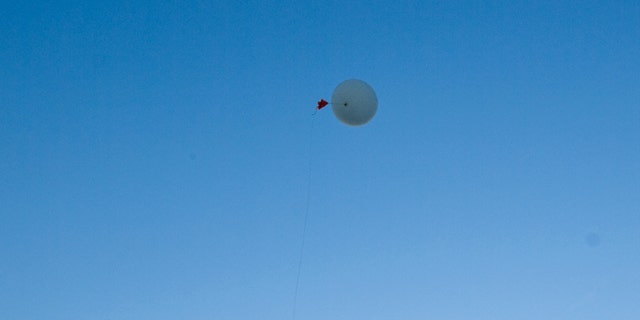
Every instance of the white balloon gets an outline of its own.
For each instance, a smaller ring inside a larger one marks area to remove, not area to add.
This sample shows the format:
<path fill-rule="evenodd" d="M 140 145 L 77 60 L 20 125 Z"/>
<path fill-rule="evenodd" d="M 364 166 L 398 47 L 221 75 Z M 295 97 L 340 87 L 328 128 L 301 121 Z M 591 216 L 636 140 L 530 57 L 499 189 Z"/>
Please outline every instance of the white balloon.
<path fill-rule="evenodd" d="M 366 82 L 355 79 L 351 79 L 340 83 L 334 90 L 331 101 L 334 115 L 343 123 L 352 126 L 358 126 L 363 125 L 370 121 L 374 116 L 377 110 L 378 101 L 374 90 Z"/>

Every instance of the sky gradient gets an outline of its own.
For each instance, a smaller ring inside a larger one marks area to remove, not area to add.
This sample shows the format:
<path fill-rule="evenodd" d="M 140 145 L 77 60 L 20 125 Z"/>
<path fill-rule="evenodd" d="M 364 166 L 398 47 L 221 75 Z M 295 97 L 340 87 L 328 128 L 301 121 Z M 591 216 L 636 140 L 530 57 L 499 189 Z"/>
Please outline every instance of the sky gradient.
<path fill-rule="evenodd" d="M 309 210 L 297 303 L 297 319 L 488 319 L 640 319 L 640 134 L 640 1 L 444 1 L 220 1 L 164 2 L 11 2 L 0 5 L 0 319 L 213 319 L 218 320 L 291 319 L 305 211 Z M 375 89 L 379 102 L 377 115 L 365 126 L 355 128 L 342 125 L 327 108 L 311 116 L 317 99 L 329 99 L 336 85 L 351 77 L 364 80 Z"/>

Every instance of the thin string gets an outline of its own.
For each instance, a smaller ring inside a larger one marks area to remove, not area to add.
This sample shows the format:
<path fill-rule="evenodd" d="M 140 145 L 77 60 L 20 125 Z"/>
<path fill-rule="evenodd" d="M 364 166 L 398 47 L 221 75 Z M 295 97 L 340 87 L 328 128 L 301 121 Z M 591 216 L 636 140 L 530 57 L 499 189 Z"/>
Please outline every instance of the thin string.
<path fill-rule="evenodd" d="M 308 156 L 307 185 L 305 205 L 305 210 L 303 226 L 302 239 L 299 253 L 299 257 L 296 280 L 294 293 L 294 297 L 292 315 L 292 319 L 295 320 L 296 318 L 297 301 L 299 285 L 302 267 L 305 246 L 307 226 L 310 208 L 311 181 L 312 171 L 312 151 L 314 120 L 314 116 L 317 111 L 312 114 L 311 121 L 308 148 Z"/>

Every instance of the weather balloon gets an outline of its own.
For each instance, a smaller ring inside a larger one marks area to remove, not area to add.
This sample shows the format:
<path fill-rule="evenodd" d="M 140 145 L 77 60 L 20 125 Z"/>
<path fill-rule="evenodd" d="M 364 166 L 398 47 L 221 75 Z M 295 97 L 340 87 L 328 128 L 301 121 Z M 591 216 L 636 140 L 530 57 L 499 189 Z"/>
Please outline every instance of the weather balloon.
<path fill-rule="evenodd" d="M 377 97 L 372 87 L 362 80 L 350 79 L 339 84 L 335 89 L 332 96 L 331 103 L 333 112 L 337 119 L 346 125 L 355 126 L 363 125 L 370 121 L 374 116 L 377 110 Z M 322 99 L 318 103 L 317 109 L 320 109 L 330 103 Z"/>

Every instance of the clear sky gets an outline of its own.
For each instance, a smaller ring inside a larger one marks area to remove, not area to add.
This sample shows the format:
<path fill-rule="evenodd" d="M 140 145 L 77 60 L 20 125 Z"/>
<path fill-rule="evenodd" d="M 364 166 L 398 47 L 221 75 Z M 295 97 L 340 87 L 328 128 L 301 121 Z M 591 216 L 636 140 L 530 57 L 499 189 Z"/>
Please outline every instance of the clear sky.
<path fill-rule="evenodd" d="M 488 319 L 640 319 L 640 1 L 375 1 L 217 1 L 59 1 L 5 1 L 0 7 L 0 319 L 209 319 L 222 320 L 291 319 L 305 211 L 309 212 L 297 303 L 297 319 Z M 329 99 L 336 85 L 350 77 L 365 80 L 377 91 L 379 111 L 369 124 L 354 129 L 338 122 L 328 107 L 312 117 L 317 99 Z"/>

